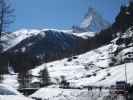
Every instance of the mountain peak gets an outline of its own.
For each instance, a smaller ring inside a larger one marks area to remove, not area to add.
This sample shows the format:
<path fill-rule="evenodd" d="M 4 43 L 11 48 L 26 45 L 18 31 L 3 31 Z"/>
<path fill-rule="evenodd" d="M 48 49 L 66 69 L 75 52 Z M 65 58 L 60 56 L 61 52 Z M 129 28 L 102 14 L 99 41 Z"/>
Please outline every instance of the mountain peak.
<path fill-rule="evenodd" d="M 86 30 L 86 31 L 90 31 L 97 32 L 101 31 L 101 30 L 106 28 L 110 25 L 109 22 L 104 19 L 96 10 L 97 9 L 95 9 L 91 7 L 91 8 L 88 9 L 88 11 L 85 16 L 80 26 L 80 28 L 82 28 Z"/>
<path fill-rule="evenodd" d="M 93 14 L 94 15 L 98 13 L 99 12 L 95 11 L 97 10 L 92 7 L 88 8 L 88 10 L 84 18 L 85 18 Z"/>
<path fill-rule="evenodd" d="M 74 25 L 73 30 L 76 32 L 85 32 L 89 31 L 94 32 L 99 32 L 104 29 L 105 29 L 110 26 L 110 23 L 103 18 L 97 11 L 97 10 L 91 7 L 89 8 L 88 9 L 88 10 L 84 17 L 82 22 L 81 22 L 80 26 L 76 27 L 78 26 L 75 27 Z"/>

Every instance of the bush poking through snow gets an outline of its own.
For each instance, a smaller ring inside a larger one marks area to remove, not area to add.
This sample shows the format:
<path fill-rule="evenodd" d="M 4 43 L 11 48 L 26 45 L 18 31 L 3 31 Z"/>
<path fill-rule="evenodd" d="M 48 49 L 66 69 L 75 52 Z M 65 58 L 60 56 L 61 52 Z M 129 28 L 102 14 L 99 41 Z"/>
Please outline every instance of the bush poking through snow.
<path fill-rule="evenodd" d="M 66 76 L 61 76 L 60 88 L 69 88 L 70 86 L 68 85 L 70 85 L 69 81 L 68 83 L 65 77 Z"/>

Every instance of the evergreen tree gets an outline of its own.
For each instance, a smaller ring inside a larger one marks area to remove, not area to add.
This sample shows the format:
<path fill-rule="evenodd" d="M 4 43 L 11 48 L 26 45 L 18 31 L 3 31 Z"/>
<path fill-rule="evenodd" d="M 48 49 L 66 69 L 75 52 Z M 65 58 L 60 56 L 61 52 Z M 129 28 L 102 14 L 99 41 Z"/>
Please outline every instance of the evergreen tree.
<path fill-rule="evenodd" d="M 18 78 L 19 86 L 20 90 L 22 88 L 29 88 L 30 86 L 31 79 L 31 75 L 27 72 L 22 72 L 24 73 L 19 73 Z"/>
<path fill-rule="evenodd" d="M 40 77 L 42 85 L 43 86 L 51 85 L 50 84 L 51 82 L 50 81 L 49 72 L 48 74 L 48 69 L 46 68 L 40 72 Z"/>

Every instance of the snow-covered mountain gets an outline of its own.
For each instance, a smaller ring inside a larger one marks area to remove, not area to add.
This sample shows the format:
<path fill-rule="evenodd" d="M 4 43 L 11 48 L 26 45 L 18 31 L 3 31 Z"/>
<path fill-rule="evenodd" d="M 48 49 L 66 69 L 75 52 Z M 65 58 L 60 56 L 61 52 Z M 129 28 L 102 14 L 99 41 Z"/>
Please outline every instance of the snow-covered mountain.
<path fill-rule="evenodd" d="M 73 27 L 73 30 L 79 32 L 84 32 L 88 31 L 95 32 L 99 32 L 104 29 L 108 28 L 110 25 L 110 23 L 103 18 L 94 8 L 89 8 L 88 11 L 84 17 L 82 22 L 81 23 L 79 27 Z"/>
<path fill-rule="evenodd" d="M 39 66 L 32 70 L 31 71 L 33 75 L 39 75 L 39 72 L 45 68 L 47 66 L 49 72 L 52 79 L 52 81 L 56 83 L 56 79 L 60 79 L 61 76 L 65 76 L 68 82 L 69 81 L 72 87 L 79 87 L 91 85 L 104 86 L 109 86 L 115 84 L 116 81 L 121 81 L 125 80 L 125 72 L 124 70 L 126 65 L 128 74 L 127 76 L 128 82 L 132 83 L 133 85 L 133 73 L 132 75 L 133 70 L 132 65 L 133 67 L 133 31 L 131 27 L 129 30 L 128 30 L 124 33 L 118 33 L 116 38 L 111 41 L 110 44 L 106 45 L 103 46 L 99 48 L 80 55 L 71 57 L 56 61 L 48 63 L 43 64 Z"/>
<path fill-rule="evenodd" d="M 3 35 L 2 38 L 3 53 L 6 55 L 6 60 L 11 62 L 12 63 L 14 67 L 18 69 L 17 66 L 21 66 L 23 68 L 22 66 L 25 66 L 25 69 L 28 65 L 29 67 L 32 66 L 33 68 L 33 65 L 39 64 L 47 60 L 48 61 L 59 59 L 82 52 L 85 52 L 88 48 L 88 38 L 95 36 L 91 33 L 93 32 L 85 32 L 77 34 L 72 32 L 72 30 L 67 30 L 49 29 L 44 29 L 40 30 L 34 29 L 22 29 L 15 32 L 8 34 Z M 27 58 L 27 62 L 23 61 L 23 56 L 26 60 Z M 19 62 L 21 62 L 21 63 L 17 63 L 18 61 L 14 59 L 19 59 Z M 5 64 L 1 66 L 6 66 L 6 64 Z M 34 64 L 32 63 L 35 62 Z"/>
<path fill-rule="evenodd" d="M 33 36 L 34 36 L 40 33 L 40 30 L 31 29 L 31 30 L 26 29 L 23 29 L 19 30 L 15 32 L 8 34 L 3 35 L 2 37 L 3 45 L 2 43 L 3 47 L 3 51 L 6 51 L 11 48 L 15 46 L 25 39 L 30 37 Z"/>
<path fill-rule="evenodd" d="M 88 39 L 86 38 L 95 36 L 93 34 L 93 32 L 86 32 L 78 34 L 72 32 L 72 30 L 65 30 L 49 29 L 44 29 L 40 30 L 36 29 L 22 29 L 20 30 L 19 30 L 15 32 L 8 34 L 3 35 L 2 37 L 2 41 L 3 51 L 7 51 L 12 48 L 13 48 L 17 45 L 21 43 L 21 42 L 32 38 L 37 38 L 41 40 L 41 38 L 47 38 L 51 40 L 47 40 L 52 42 L 53 41 L 56 43 L 58 42 L 56 41 L 61 41 L 62 39 L 62 44 L 64 47 L 65 50 L 65 46 L 72 45 L 66 42 L 68 41 L 70 42 L 69 36 L 71 38 L 75 38 Z M 29 46 L 33 45 L 32 43 L 28 43 L 30 44 L 26 44 Z M 54 37 L 56 40 L 52 40 Z M 35 42 L 34 40 L 32 41 L 29 42 Z M 55 44 L 57 45 L 59 44 Z M 38 39 L 35 39 L 36 40 Z"/>

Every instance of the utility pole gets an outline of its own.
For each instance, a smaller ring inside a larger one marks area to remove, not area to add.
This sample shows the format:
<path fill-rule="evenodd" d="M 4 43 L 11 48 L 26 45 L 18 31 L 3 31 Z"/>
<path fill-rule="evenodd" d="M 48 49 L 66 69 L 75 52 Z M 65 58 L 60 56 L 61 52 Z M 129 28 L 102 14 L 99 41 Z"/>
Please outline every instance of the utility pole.
<path fill-rule="evenodd" d="M 128 80 L 127 79 L 127 67 L 125 62 L 125 78 L 126 84 Z"/>
<path fill-rule="evenodd" d="M 127 80 L 128 82 L 127 77 L 127 67 L 125 62 L 125 80 L 126 82 L 125 87 L 127 91 L 127 83 L 128 85 Z M 128 94 L 125 95 L 125 100 L 128 100 Z"/>

